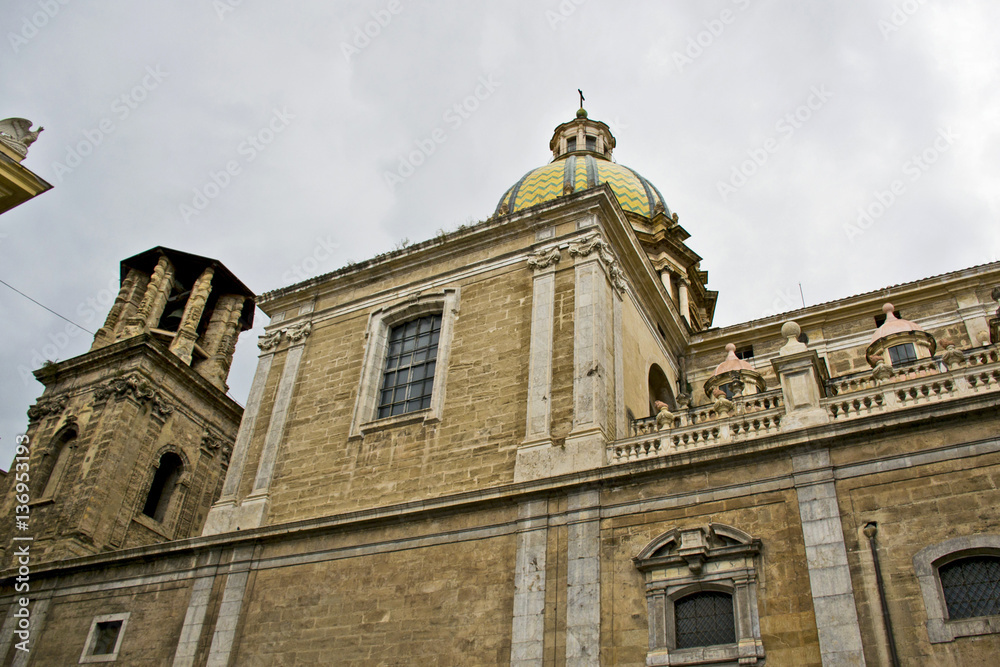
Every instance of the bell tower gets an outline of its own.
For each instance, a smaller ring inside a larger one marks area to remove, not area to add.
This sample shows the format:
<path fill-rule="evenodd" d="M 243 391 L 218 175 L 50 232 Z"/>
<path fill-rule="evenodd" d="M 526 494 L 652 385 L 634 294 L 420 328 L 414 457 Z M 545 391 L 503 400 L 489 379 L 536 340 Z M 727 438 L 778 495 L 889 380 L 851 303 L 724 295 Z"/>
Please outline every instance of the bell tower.
<path fill-rule="evenodd" d="M 46 386 L 41 398 L 29 409 L 27 522 L 20 535 L 32 537 L 32 555 L 42 560 L 56 560 L 199 535 L 208 510 L 219 494 L 243 409 L 226 395 L 226 383 L 238 335 L 252 327 L 256 296 L 218 261 L 158 246 L 121 262 L 121 288 L 88 353 L 35 370 L 35 377 Z M 23 513 L 23 497 L 11 479 L 0 502 L 8 517 Z M 5 521 L 0 527 L 0 547 L 8 564 L 15 525 Z"/>

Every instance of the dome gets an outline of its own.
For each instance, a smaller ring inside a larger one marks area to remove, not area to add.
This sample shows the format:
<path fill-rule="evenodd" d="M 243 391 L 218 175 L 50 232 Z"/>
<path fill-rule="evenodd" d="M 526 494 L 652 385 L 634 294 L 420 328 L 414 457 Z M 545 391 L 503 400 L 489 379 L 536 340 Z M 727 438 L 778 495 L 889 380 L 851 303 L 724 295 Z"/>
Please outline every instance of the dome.
<path fill-rule="evenodd" d="M 624 212 L 650 218 L 660 213 L 671 216 L 661 194 L 652 183 L 630 168 L 611 161 L 611 154 L 616 142 L 607 125 L 603 122 L 591 120 L 581 106 L 574 120 L 561 124 L 556 128 L 550 144 L 554 159 L 551 163 L 529 171 L 503 194 L 495 210 L 496 215 L 516 213 L 564 196 L 608 183 Z"/>
<path fill-rule="evenodd" d="M 562 196 L 608 183 L 624 211 L 650 218 L 660 211 L 670 215 L 662 196 L 653 184 L 630 168 L 592 155 L 571 155 L 528 172 L 503 194 L 496 208 L 496 214 L 518 212 L 540 204 L 552 201 Z"/>
<path fill-rule="evenodd" d="M 885 321 L 874 333 L 872 339 L 872 343 L 894 334 L 916 331 L 924 331 L 921 327 L 915 323 L 904 319 L 896 318 L 894 311 L 894 307 L 890 302 L 883 305 L 883 312 L 885 315 Z"/>
<path fill-rule="evenodd" d="M 735 353 L 735 345 L 731 343 L 726 345 L 727 357 L 725 361 L 718 365 L 712 376 L 720 376 L 735 371 L 753 371 L 754 367 L 744 360 L 738 358 Z"/>

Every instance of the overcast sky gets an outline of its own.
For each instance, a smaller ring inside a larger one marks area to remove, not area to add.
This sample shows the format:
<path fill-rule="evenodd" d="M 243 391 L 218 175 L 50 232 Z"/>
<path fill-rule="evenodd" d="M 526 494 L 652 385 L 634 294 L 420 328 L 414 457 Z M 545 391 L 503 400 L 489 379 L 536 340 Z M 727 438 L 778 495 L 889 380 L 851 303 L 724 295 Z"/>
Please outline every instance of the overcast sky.
<path fill-rule="evenodd" d="M 257 294 L 387 251 L 404 238 L 416 242 L 491 215 L 501 194 L 525 172 L 549 161 L 548 143 L 554 126 L 573 117 L 582 87 L 590 117 L 607 122 L 618 139 L 614 157 L 654 182 L 681 220 L 719 298 L 715 324 L 722 326 L 800 307 L 799 283 L 808 305 L 999 259 L 1000 247 L 1000 39 L 1000 4 L 988 0 L 940 3 L 905 1 L 840 2 L 739 0 L 659 2 L 544 0 L 499 3 L 386 1 L 268 3 L 252 0 L 161 3 L 7 0 L 1 12 L 0 118 L 24 117 L 46 127 L 24 164 L 56 187 L 0 217 L 0 278 L 92 332 L 100 328 L 117 286 L 119 261 L 158 244 L 218 259 Z M 25 411 L 44 390 L 29 374 L 46 359 L 65 360 L 87 351 L 92 337 L 0 285 L 0 467 L 11 461 L 13 437 L 27 427 Z M 230 379 L 231 395 L 244 404 L 256 360 L 256 339 L 267 317 L 257 311 L 257 329 L 243 335 Z"/>

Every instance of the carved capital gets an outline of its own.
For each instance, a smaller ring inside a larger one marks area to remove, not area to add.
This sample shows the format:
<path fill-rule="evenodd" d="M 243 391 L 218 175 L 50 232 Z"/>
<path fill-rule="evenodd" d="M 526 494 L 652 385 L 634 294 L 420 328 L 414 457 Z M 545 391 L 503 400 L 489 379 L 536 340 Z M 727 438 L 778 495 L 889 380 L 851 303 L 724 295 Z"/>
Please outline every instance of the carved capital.
<path fill-rule="evenodd" d="M 561 260 L 561 251 L 557 248 L 553 248 L 545 251 L 538 251 L 529 255 L 526 261 L 529 267 L 536 271 L 547 268 L 556 264 Z"/>
<path fill-rule="evenodd" d="M 310 321 L 292 326 L 282 330 L 292 345 L 293 344 L 304 342 L 305 338 L 311 333 L 312 325 Z"/>
<path fill-rule="evenodd" d="M 624 294 L 626 287 L 625 275 L 613 253 L 609 244 L 596 234 L 592 234 L 580 241 L 569 245 L 568 251 L 571 256 L 585 257 L 597 253 L 601 264 L 605 270 L 612 285 L 619 295 Z"/>

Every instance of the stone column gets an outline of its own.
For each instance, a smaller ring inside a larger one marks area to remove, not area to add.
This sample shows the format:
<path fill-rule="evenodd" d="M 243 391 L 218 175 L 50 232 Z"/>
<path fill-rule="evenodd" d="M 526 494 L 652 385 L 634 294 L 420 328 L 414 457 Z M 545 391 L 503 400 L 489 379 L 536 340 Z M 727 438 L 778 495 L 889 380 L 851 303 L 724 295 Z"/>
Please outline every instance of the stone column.
<path fill-rule="evenodd" d="M 600 573 L 600 498 L 598 490 L 587 490 L 570 496 L 568 500 L 568 514 L 566 620 L 566 665 L 574 667 L 600 667 L 600 620 L 601 616 Z"/>
<path fill-rule="evenodd" d="M 689 293 L 689 280 L 685 277 L 679 277 L 679 292 L 678 309 L 681 315 L 688 324 L 691 324 L 690 314 Z"/>
<path fill-rule="evenodd" d="M 228 532 L 237 528 L 236 520 L 237 496 L 262 399 L 277 347 L 283 335 L 281 330 L 276 330 L 262 336 L 257 346 L 263 351 L 260 356 L 236 439 L 220 498 L 216 502 L 209 511 L 202 534 L 206 536 Z"/>
<path fill-rule="evenodd" d="M 830 420 L 826 412 L 820 405 L 820 399 L 825 396 L 825 384 L 828 378 L 827 369 L 815 351 L 807 349 L 806 345 L 796 340 L 800 333 L 799 324 L 789 321 L 782 326 L 782 333 L 787 339 L 787 343 L 780 349 L 778 357 L 772 360 L 772 366 L 781 384 L 786 415 L 781 424 L 782 430 L 825 424 Z"/>
<path fill-rule="evenodd" d="M 204 270 L 195 283 L 186 304 L 180 325 L 170 346 L 170 350 L 187 365 L 191 364 L 194 345 L 198 337 L 198 328 L 208 299 L 212 288 L 212 279 L 214 275 L 214 268 L 209 267 Z"/>
<path fill-rule="evenodd" d="M 661 282 L 666 292 L 669 299 L 673 300 L 673 290 L 671 276 L 669 269 L 664 268 L 660 273 Z"/>
<path fill-rule="evenodd" d="M 311 331 L 311 323 L 307 322 L 283 330 L 284 334 L 291 344 L 287 350 L 284 366 L 277 390 L 268 429 L 258 465 L 253 489 L 243 502 L 240 511 L 240 528 L 258 527 L 262 525 L 266 516 L 270 485 L 272 478 L 289 411 L 306 339 Z"/>
<path fill-rule="evenodd" d="M 118 294 L 108 314 L 104 324 L 95 335 L 91 351 L 113 343 L 115 331 L 120 327 L 120 323 L 126 303 L 128 303 L 143 275 L 135 269 L 130 269 L 122 283 Z"/>
<path fill-rule="evenodd" d="M 836 487 L 828 450 L 823 449 L 793 456 L 793 473 L 798 502 L 822 662 L 824 667 L 843 666 L 859 667 L 866 665 L 841 520 Z"/>
<path fill-rule="evenodd" d="M 122 337 L 127 338 L 137 335 L 156 325 L 159 321 L 173 285 L 174 267 L 166 256 L 161 256 L 151 276 L 142 299 L 134 316 L 128 318 Z"/>
<path fill-rule="evenodd" d="M 519 508 L 519 522 L 515 568 L 515 583 L 510 666 L 515 667 L 540 667 L 543 663 L 546 580 L 547 532 L 547 500 L 536 500 L 522 503 Z"/>
<path fill-rule="evenodd" d="M 218 388 L 225 390 L 227 379 L 240 329 L 240 319 L 246 298 L 238 295 L 223 295 L 217 301 L 204 334 L 204 346 L 208 358 L 195 366 L 196 370 Z"/>

